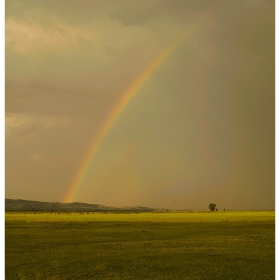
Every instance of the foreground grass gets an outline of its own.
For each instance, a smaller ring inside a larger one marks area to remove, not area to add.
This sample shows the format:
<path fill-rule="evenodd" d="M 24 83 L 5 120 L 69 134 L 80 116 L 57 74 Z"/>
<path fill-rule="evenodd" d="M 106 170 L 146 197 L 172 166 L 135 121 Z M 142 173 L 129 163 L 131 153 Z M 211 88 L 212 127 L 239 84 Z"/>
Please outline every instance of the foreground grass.
<path fill-rule="evenodd" d="M 114 214 L 62 214 L 46 213 L 40 214 L 6 213 L 6 279 L 275 279 L 275 257 L 274 242 L 275 212 L 216 212 L 214 213 L 168 213 Z"/>

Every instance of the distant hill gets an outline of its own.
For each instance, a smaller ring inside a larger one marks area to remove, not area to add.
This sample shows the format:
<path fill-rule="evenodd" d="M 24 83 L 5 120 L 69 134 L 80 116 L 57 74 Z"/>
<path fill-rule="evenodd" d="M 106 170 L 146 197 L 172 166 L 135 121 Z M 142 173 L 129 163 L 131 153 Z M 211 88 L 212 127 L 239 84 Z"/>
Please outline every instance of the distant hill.
<path fill-rule="evenodd" d="M 18 199 L 9 199 L 5 198 L 5 211 L 50 211 L 73 212 L 82 212 L 86 211 L 91 212 L 121 212 L 125 211 L 130 212 L 140 212 L 155 211 L 156 209 L 145 207 L 138 207 L 140 206 L 132 207 L 113 207 L 96 204 L 92 204 L 77 202 L 71 203 L 49 202 L 34 201 Z"/>

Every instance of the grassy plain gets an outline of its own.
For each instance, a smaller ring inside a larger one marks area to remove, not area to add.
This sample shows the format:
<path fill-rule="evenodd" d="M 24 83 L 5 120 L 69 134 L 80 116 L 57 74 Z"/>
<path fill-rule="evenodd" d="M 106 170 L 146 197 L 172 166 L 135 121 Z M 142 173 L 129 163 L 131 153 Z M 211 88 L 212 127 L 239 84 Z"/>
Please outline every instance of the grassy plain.
<path fill-rule="evenodd" d="M 122 279 L 275 279 L 275 213 L 270 211 L 252 212 L 231 212 L 180 213 L 97 214 L 91 213 L 77 214 L 35 213 L 6 213 L 5 244 L 6 242 L 5 255 L 6 279 Z"/>

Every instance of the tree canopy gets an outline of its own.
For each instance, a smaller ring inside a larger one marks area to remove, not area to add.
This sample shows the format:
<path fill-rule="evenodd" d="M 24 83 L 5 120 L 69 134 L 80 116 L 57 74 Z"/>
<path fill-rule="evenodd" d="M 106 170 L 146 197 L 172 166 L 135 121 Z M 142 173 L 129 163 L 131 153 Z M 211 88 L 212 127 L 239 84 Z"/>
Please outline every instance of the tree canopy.
<path fill-rule="evenodd" d="M 211 211 L 215 211 L 216 205 L 217 204 L 211 203 L 209 204 L 209 208 Z"/>

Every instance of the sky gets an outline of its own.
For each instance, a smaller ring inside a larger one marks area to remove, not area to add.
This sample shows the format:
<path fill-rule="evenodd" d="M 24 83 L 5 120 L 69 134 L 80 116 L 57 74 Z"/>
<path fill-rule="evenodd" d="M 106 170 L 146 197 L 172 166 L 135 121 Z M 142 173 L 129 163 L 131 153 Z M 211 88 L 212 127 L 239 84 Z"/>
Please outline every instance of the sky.
<path fill-rule="evenodd" d="M 216 203 L 218 209 L 275 209 L 275 69 L 275 41 L 274 0 L 196 0 L 128 0 L 53 1 L 9 0 L 5 5 L 5 198 L 67 202 L 75 201 L 115 206 L 143 206 L 176 209 L 208 209 L 209 203 Z"/>

